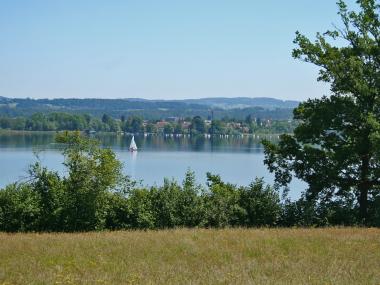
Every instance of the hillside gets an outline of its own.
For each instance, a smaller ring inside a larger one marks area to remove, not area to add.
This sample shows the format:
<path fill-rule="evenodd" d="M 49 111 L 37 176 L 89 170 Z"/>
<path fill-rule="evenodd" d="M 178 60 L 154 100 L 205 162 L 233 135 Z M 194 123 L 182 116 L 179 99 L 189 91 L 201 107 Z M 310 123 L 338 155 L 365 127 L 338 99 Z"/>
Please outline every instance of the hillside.
<path fill-rule="evenodd" d="M 272 98 L 262 97 L 251 98 L 245 97 L 227 98 L 219 97 L 214 98 L 210 98 L 192 99 L 184 100 L 184 102 L 195 104 L 200 104 L 209 106 L 214 107 L 227 109 L 240 108 L 257 107 L 261 107 L 266 109 L 287 108 L 294 108 L 298 106 L 299 102 L 291 100 L 281 100 Z"/>
<path fill-rule="evenodd" d="M 178 100 L 149 100 L 136 98 L 120 99 L 32 99 L 28 98 L 24 99 L 0 97 L 0 115 L 5 115 L 13 117 L 18 116 L 29 116 L 37 112 L 52 112 L 85 113 L 100 117 L 104 114 L 108 114 L 114 117 L 119 117 L 122 115 L 139 115 L 149 119 L 159 119 L 172 116 L 191 117 L 198 115 L 206 118 L 211 116 L 212 111 L 215 118 L 221 118 L 226 116 L 235 118 L 242 119 L 249 115 L 262 118 L 281 119 L 287 119 L 292 117 L 292 109 L 297 106 L 298 102 L 294 101 L 286 101 L 270 98 L 213 98 Z"/>

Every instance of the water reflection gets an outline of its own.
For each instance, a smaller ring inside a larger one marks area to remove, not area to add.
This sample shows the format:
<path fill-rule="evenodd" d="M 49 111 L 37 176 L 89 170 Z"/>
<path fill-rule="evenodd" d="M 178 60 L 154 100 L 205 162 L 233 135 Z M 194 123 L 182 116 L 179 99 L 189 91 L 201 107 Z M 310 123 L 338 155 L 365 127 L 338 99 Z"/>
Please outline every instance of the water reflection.
<path fill-rule="evenodd" d="M 245 136 L 213 137 L 209 138 L 204 136 L 193 137 L 155 136 L 134 136 L 139 150 L 138 152 L 129 152 L 131 137 L 112 134 L 95 134 L 104 146 L 111 147 L 124 166 L 124 171 L 134 179 L 142 181 L 144 185 L 160 185 L 164 177 L 173 178 L 180 182 L 189 168 L 195 172 L 198 183 L 206 184 L 206 173 L 210 172 L 221 175 L 224 181 L 240 185 L 247 185 L 256 177 L 263 177 L 266 183 L 273 184 L 273 175 L 269 173 L 263 162 L 264 158 L 263 147 L 259 138 Z M 57 171 L 62 175 L 66 175 L 62 155 L 57 151 L 60 146 L 54 143 L 55 133 L 26 133 L 10 134 L 0 133 L 0 188 L 21 178 L 27 176 L 27 167 L 37 160 L 33 151 L 46 150 L 39 153 L 42 164 L 50 169 Z M 297 180 L 293 180 L 290 186 L 292 197 L 296 197 L 307 187 Z"/>
<path fill-rule="evenodd" d="M 251 136 L 237 136 L 221 137 L 217 136 L 213 137 L 197 136 L 163 136 L 156 135 L 152 136 L 135 136 L 135 140 L 140 150 L 171 151 L 186 151 L 209 152 L 233 152 L 262 153 L 263 149 L 261 142 L 262 137 L 259 138 Z M 101 140 L 104 145 L 114 148 L 124 149 L 128 149 L 131 138 L 131 136 L 110 135 L 97 135 L 96 137 Z"/>
<path fill-rule="evenodd" d="M 12 147 L 16 148 L 23 147 L 34 147 L 45 146 L 54 143 L 54 139 L 55 133 L 53 132 L 38 132 L 34 133 L 28 132 L 22 132 L 2 133 L 0 131 L 0 147 Z"/>
<path fill-rule="evenodd" d="M 236 136 L 222 137 L 216 136 L 212 137 L 198 136 L 174 136 L 154 135 L 142 136 L 135 136 L 136 143 L 140 151 L 148 150 L 161 151 L 185 151 L 208 152 L 233 152 L 262 153 L 264 148 L 261 143 L 262 136 Z M 55 149 L 59 147 L 54 142 L 55 132 L 37 133 L 24 132 L 26 133 L 0 133 L 0 147 L 5 148 L 24 148 Z M 100 140 L 104 146 L 122 150 L 128 150 L 132 136 L 111 134 L 95 134 L 94 137 Z M 268 136 L 267 139 L 276 139 Z"/>
<path fill-rule="evenodd" d="M 132 178 L 135 178 L 136 176 L 136 169 L 137 157 L 138 153 L 137 151 L 134 151 L 130 152 L 131 159 L 130 160 L 129 166 L 130 170 L 130 174 Z"/>

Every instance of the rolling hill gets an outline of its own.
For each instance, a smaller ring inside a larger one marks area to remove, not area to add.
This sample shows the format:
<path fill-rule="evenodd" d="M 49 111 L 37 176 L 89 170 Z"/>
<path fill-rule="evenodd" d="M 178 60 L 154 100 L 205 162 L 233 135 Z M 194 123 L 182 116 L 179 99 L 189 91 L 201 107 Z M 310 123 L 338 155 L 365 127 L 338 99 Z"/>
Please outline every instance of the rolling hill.
<path fill-rule="evenodd" d="M 119 117 L 122 115 L 138 115 L 148 119 L 159 119 L 171 116 L 190 117 L 198 115 L 204 117 L 209 117 L 212 111 L 215 118 L 221 118 L 226 116 L 234 118 L 241 119 L 248 115 L 253 115 L 257 117 L 277 119 L 289 119 L 292 115 L 292 110 L 300 103 L 296 101 L 285 101 L 272 98 L 249 98 L 245 97 L 233 98 L 210 98 L 179 100 L 151 100 L 135 98 L 119 99 L 46 99 L 14 98 L 0 97 L 0 115 L 4 115 L 13 117 L 18 116 L 29 116 L 37 112 L 56 112 L 79 113 L 85 113 L 97 116 L 108 114 L 114 117 Z"/>

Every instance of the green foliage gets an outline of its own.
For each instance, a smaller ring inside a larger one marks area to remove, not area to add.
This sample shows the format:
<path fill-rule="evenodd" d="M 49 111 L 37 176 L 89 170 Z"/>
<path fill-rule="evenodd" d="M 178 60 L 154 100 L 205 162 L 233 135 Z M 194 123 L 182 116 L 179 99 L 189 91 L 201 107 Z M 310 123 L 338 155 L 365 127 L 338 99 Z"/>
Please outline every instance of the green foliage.
<path fill-rule="evenodd" d="M 29 173 L 31 179 L 30 188 L 33 192 L 33 195 L 37 195 L 38 199 L 38 206 L 40 214 L 36 228 L 39 231 L 58 231 L 62 229 L 63 222 L 63 211 L 65 206 L 63 200 L 65 193 L 61 179 L 56 172 L 49 171 L 47 168 L 41 166 L 39 162 L 34 163 L 36 164 L 30 166 Z"/>
<path fill-rule="evenodd" d="M 102 120 L 100 120 L 94 117 L 87 115 L 63 113 L 51 113 L 47 114 L 41 113 L 33 113 L 29 118 L 21 117 L 12 118 L 7 116 L 0 117 L 0 128 L 5 129 L 36 131 L 57 131 L 68 130 L 68 131 L 77 130 L 111 131 L 116 132 L 120 129 L 118 122 L 107 115 L 103 115 Z"/>
<path fill-rule="evenodd" d="M 173 134 L 174 132 L 174 128 L 172 124 L 170 123 L 169 123 L 165 125 L 163 130 L 164 134 Z"/>
<path fill-rule="evenodd" d="M 146 229 L 151 229 L 155 228 L 156 221 L 155 216 L 153 210 L 153 206 L 151 196 L 149 189 L 135 189 L 131 192 L 127 201 L 128 205 L 129 215 L 129 224 L 131 228 Z"/>
<path fill-rule="evenodd" d="M 203 118 L 199 116 L 193 119 L 189 118 L 186 122 L 191 124 L 189 130 L 188 123 L 185 128 L 183 125 L 184 121 L 180 120 L 176 123 L 167 122 L 163 129 L 156 125 L 157 120 L 144 121 L 142 117 L 133 115 L 128 117 L 122 115 L 119 121 L 106 114 L 101 115 L 101 119 L 86 114 L 54 113 L 43 114 L 45 113 L 35 113 L 29 117 L 12 117 L 6 116 L 0 117 L 0 129 L 22 130 L 35 131 L 72 131 L 77 130 L 89 132 L 95 131 L 104 132 L 124 132 L 137 134 L 142 133 L 155 133 L 163 131 L 164 134 L 183 134 L 189 132 L 194 135 L 208 133 L 218 135 L 227 134 L 256 133 L 291 133 L 295 126 L 296 122 L 285 120 L 267 120 L 263 123 L 258 124 L 255 122 L 261 122 L 260 117 L 253 121 L 247 120 L 243 121 L 236 118 L 227 119 L 223 121 L 216 119 L 212 121 L 210 127 L 206 127 Z M 251 113 L 248 117 L 253 117 Z"/>
<path fill-rule="evenodd" d="M 205 102 L 201 99 L 195 100 L 176 100 L 172 101 L 154 100 L 116 99 L 36 99 L 9 98 L 0 97 L 0 116 L 19 117 L 29 117 L 35 113 L 48 114 L 57 112 L 57 110 L 63 110 L 67 113 L 76 115 L 86 113 L 96 118 L 101 118 L 105 114 L 111 115 L 115 118 L 124 118 L 124 122 L 127 117 L 141 117 L 147 120 L 160 120 L 170 117 L 182 117 L 182 118 L 198 116 L 206 118 L 210 115 L 210 108 L 212 108 L 215 119 L 220 119 L 225 116 L 242 120 L 249 114 L 253 114 L 254 116 L 268 119 L 285 120 L 289 119 L 292 113 L 292 109 L 297 105 L 297 101 L 286 101 L 269 98 L 208 98 L 213 102 Z M 226 108 L 215 107 L 217 106 L 225 106 Z M 242 109 L 241 106 L 248 106 Z"/>
<path fill-rule="evenodd" d="M 244 187 L 240 188 L 240 199 L 239 203 L 245 212 L 244 220 L 244 224 L 249 227 L 270 226 L 277 225 L 281 211 L 280 200 L 278 192 L 271 187 L 265 184 L 262 179 L 257 179 L 253 182 L 248 187 Z"/>
<path fill-rule="evenodd" d="M 205 192 L 202 186 L 196 183 L 195 173 L 190 170 L 189 169 L 186 173 L 184 181 L 183 180 L 182 190 L 179 203 L 179 207 L 180 223 L 181 226 L 190 227 L 203 226 L 205 222 L 205 207 L 204 202 L 201 195 Z"/>
<path fill-rule="evenodd" d="M 213 227 L 225 227 L 230 225 L 235 226 L 239 225 L 242 218 L 245 214 L 244 210 L 239 204 L 240 194 L 235 185 L 227 183 L 223 183 L 219 175 L 212 175 L 211 173 L 207 173 L 207 175 L 209 190 L 204 196 L 205 201 L 206 219 L 206 226 Z"/>
<path fill-rule="evenodd" d="M 19 185 L 15 184 L 11 184 L 4 189 L 0 191 L 0 230 L 9 232 L 22 231 L 32 231 L 38 229 L 38 221 L 41 214 L 41 210 L 39 206 L 39 198 L 38 196 L 29 185 L 23 184 Z"/>
<path fill-rule="evenodd" d="M 106 212 L 103 225 L 105 229 L 118 230 L 130 228 L 130 218 L 129 214 L 130 214 L 129 208 L 128 201 L 121 193 L 117 193 L 111 192 L 113 193 L 107 193 L 106 200 L 105 204 L 107 205 Z"/>
<path fill-rule="evenodd" d="M 8 186 L 5 190 L 0 191 L 0 229 L 7 231 L 25 231 L 29 230 L 42 231 L 83 231 L 103 229 L 110 216 L 108 212 L 115 209 L 115 204 L 109 204 L 113 201 L 121 202 L 111 195 L 115 191 L 122 193 L 128 188 L 128 180 L 122 174 L 122 166 L 111 150 L 100 148 L 97 141 L 81 136 L 79 132 L 65 132 L 57 135 L 56 141 L 63 144 L 63 154 L 65 158 L 64 164 L 67 170 L 67 175 L 63 177 L 41 166 L 38 162 L 31 166 L 29 171 L 30 181 L 15 185 Z"/>
<path fill-rule="evenodd" d="M 56 141 L 63 145 L 64 164 L 66 168 L 66 175 L 62 177 L 57 173 L 49 170 L 37 162 L 29 167 L 30 180 L 17 184 L 13 184 L 0 191 L 0 231 L 65 231 L 69 232 L 80 231 L 127 229 L 157 229 L 183 227 L 253 227 L 300 226 L 358 225 L 357 213 L 358 209 L 355 195 L 348 192 L 335 199 L 326 199 L 326 193 L 320 193 L 312 199 L 305 195 L 295 202 L 285 198 L 281 201 L 277 190 L 264 183 L 262 179 L 257 179 L 246 187 L 239 187 L 233 184 L 223 182 L 220 176 L 207 173 L 208 182 L 207 187 L 197 184 L 194 173 L 188 170 L 182 184 L 165 179 L 162 186 L 141 187 L 122 174 L 122 166 L 111 150 L 99 147 L 99 142 L 83 136 L 78 132 L 65 132 L 57 135 Z M 379 227 L 380 205 L 380 196 L 376 191 L 370 201 L 371 225 Z"/>
<path fill-rule="evenodd" d="M 124 124 L 123 130 L 126 132 L 133 133 L 140 133 L 144 132 L 143 121 L 141 117 L 135 116 L 130 116 Z"/>
<path fill-rule="evenodd" d="M 148 123 L 146 126 L 146 132 L 149 133 L 156 133 L 157 131 L 157 130 L 156 126 L 152 123 Z"/>
<path fill-rule="evenodd" d="M 358 11 L 349 11 L 343 0 L 338 2 L 343 28 L 317 35 L 316 41 L 312 42 L 303 35 L 297 32 L 295 43 L 299 46 L 293 52 L 294 57 L 314 64 L 320 68 L 318 80 L 328 82 L 331 86 L 332 96 L 319 99 L 311 99 L 301 104 L 294 111 L 294 117 L 300 124 L 294 129 L 294 135 L 283 135 L 278 145 L 264 141 L 266 157 L 265 161 L 270 171 L 274 172 L 278 183 L 285 185 L 289 183 L 293 175 L 307 182 L 310 186 L 304 198 L 312 200 L 319 198 L 328 200 L 332 203 L 333 199 L 343 199 L 348 204 L 348 197 L 355 196 L 360 209 L 358 219 L 365 223 L 370 221 L 368 210 L 371 202 L 380 188 L 379 132 L 380 128 L 379 96 L 380 88 L 380 44 L 380 23 L 379 19 L 380 5 L 373 0 L 358 0 L 359 7 Z M 330 43 L 339 39 L 339 44 Z"/>
<path fill-rule="evenodd" d="M 191 122 L 190 130 L 192 134 L 202 134 L 206 133 L 206 127 L 203 119 L 199 116 L 194 116 Z"/>
<path fill-rule="evenodd" d="M 102 118 L 102 122 L 109 127 L 109 131 L 113 132 L 117 132 L 120 131 L 120 125 L 110 116 L 106 114 L 103 114 Z M 83 128 L 76 128 L 76 130 L 83 130 Z"/>
<path fill-rule="evenodd" d="M 0 192 L 0 231 L 85 231 L 109 229 L 148 229 L 186 227 L 265 226 L 274 226 L 277 222 L 276 210 L 279 205 L 276 193 L 259 179 L 246 188 L 225 183 L 216 175 L 208 174 L 208 190 L 196 183 L 195 174 L 189 170 L 186 174 L 182 185 L 165 179 L 163 185 L 148 188 L 136 187 L 135 183 L 122 174 L 122 166 L 110 149 L 101 148 L 98 142 L 82 135 L 78 132 L 65 132 L 57 134 L 56 141 L 63 145 L 64 165 L 66 169 L 66 175 L 62 177 L 44 167 L 38 161 L 29 168 L 30 179 L 26 182 L 10 185 Z"/>
<path fill-rule="evenodd" d="M 172 228 L 181 225 L 180 217 L 179 208 L 181 194 L 181 190 L 179 185 L 174 181 L 170 181 L 165 178 L 163 187 L 152 187 L 150 191 L 151 198 L 154 215 L 156 217 L 155 222 L 155 226 L 158 228 Z"/>
<path fill-rule="evenodd" d="M 210 131 L 211 134 L 225 134 L 226 132 L 226 128 L 225 123 L 220 120 L 213 120 L 211 124 Z"/>
<path fill-rule="evenodd" d="M 98 142 L 81 136 L 78 132 L 65 132 L 58 135 L 55 141 L 66 144 L 63 152 L 65 159 L 64 164 L 68 171 L 67 177 L 63 178 L 63 183 L 66 192 L 65 201 L 66 206 L 64 212 L 66 226 L 68 231 L 87 230 L 93 230 L 98 228 L 102 228 L 105 222 L 106 210 L 106 197 L 108 192 L 115 188 L 122 178 L 122 164 L 117 160 L 113 151 L 109 149 L 103 149 L 98 146 Z"/>
<path fill-rule="evenodd" d="M 183 134 L 184 132 L 184 130 L 181 124 L 182 123 L 177 123 L 174 127 L 174 131 L 173 129 L 174 134 Z"/>

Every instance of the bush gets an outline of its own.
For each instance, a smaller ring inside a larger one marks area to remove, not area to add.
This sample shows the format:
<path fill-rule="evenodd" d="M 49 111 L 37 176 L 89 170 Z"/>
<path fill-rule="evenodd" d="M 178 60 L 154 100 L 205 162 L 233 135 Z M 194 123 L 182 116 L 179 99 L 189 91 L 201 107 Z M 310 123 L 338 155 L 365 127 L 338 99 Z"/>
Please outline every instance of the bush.
<path fill-rule="evenodd" d="M 265 185 L 263 179 L 257 179 L 251 183 L 249 187 L 242 187 L 240 190 L 240 206 L 244 209 L 245 213 L 244 220 L 243 222 L 245 226 L 252 227 L 269 226 L 273 226 L 277 225 L 280 216 L 281 210 L 280 200 L 278 192 L 268 185 Z"/>
<path fill-rule="evenodd" d="M 236 185 L 231 184 L 222 182 L 222 181 L 219 175 L 212 175 L 211 173 L 207 173 L 207 175 L 209 190 L 203 197 L 205 205 L 205 217 L 206 221 L 205 225 L 209 227 L 217 227 L 236 226 L 240 225 L 243 218 L 246 214 L 245 209 L 241 207 L 239 203 L 240 199 L 240 193 L 237 189 Z"/>
<path fill-rule="evenodd" d="M 0 191 L 0 231 L 10 232 L 25 231 L 37 231 L 41 214 L 40 203 L 39 198 L 35 191 L 27 184 L 12 184 Z"/>

